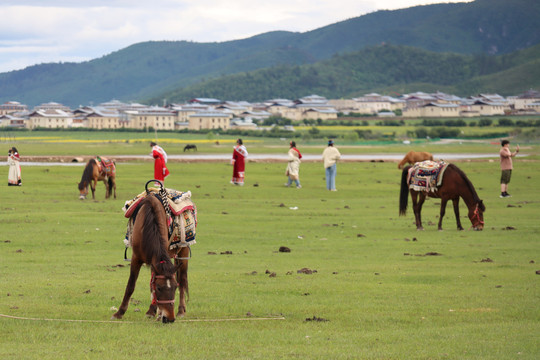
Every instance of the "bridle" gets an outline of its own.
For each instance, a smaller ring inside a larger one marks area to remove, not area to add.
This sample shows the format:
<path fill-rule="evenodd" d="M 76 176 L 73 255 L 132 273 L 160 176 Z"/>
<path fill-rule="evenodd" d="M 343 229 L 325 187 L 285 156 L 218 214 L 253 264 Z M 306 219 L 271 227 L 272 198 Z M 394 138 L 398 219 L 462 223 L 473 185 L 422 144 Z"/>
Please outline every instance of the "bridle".
<path fill-rule="evenodd" d="M 152 273 L 150 282 L 150 286 L 152 295 L 152 305 L 169 304 L 174 304 L 175 302 L 175 296 L 170 300 L 159 300 L 157 299 L 156 290 L 156 279 L 166 279 L 167 277 L 163 275 L 156 275 L 153 271 Z M 176 285 L 179 286 L 179 284 Z"/>
<path fill-rule="evenodd" d="M 481 218 L 480 220 L 480 215 L 478 203 L 477 203 L 471 219 L 472 224 L 473 222 L 473 227 L 475 227 L 475 228 L 479 225 L 484 225 L 484 222 Z M 476 224 L 475 222 L 476 219 Z"/>

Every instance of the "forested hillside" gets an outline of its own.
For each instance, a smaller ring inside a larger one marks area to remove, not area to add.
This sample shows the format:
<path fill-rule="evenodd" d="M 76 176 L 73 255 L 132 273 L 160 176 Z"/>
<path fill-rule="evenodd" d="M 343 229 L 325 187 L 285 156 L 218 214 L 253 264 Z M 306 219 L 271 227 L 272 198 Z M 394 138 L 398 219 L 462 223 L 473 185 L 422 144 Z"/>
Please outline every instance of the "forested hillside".
<path fill-rule="evenodd" d="M 382 44 L 405 45 L 431 51 L 473 55 L 484 54 L 489 64 L 491 55 L 505 54 L 540 43 L 540 0 L 477 0 L 470 3 L 438 4 L 391 11 L 379 11 L 330 25 L 306 33 L 296 33 L 284 31 L 266 33 L 246 39 L 219 43 L 198 43 L 182 41 L 154 42 L 139 43 L 100 58 L 81 63 L 40 64 L 17 71 L 0 74 L 0 102 L 15 100 L 32 106 L 43 102 L 56 101 L 74 107 L 79 105 L 107 101 L 113 98 L 126 101 L 138 101 L 149 98 L 156 98 L 166 91 L 180 94 L 179 89 L 208 80 L 232 74 L 245 74 L 254 70 L 270 68 L 268 76 L 280 76 L 273 68 L 281 68 L 286 71 L 300 72 L 301 83 L 307 85 L 316 83 L 309 72 L 322 69 L 327 63 L 311 67 L 300 66 L 330 59 L 334 56 L 346 54 Z M 396 83 L 406 84 L 427 79 L 432 70 L 407 72 L 398 66 L 388 75 L 357 75 L 352 78 L 360 81 L 358 92 L 386 86 L 392 77 Z M 325 90 L 328 84 L 338 93 L 351 92 L 351 84 L 345 84 L 330 77 L 321 85 Z M 456 69 L 444 76 L 458 75 L 463 80 L 469 75 L 485 75 L 493 72 L 475 72 L 470 68 Z M 346 70 L 333 69 L 340 77 Z M 497 92 L 504 93 L 511 89 L 501 88 Z M 384 58 L 374 62 L 388 63 Z M 448 84 L 448 79 L 442 79 L 442 84 Z M 322 92 L 315 88 L 307 92 Z M 458 58 L 457 54 L 444 57 Z M 293 89 L 281 89 L 284 93 Z M 457 59 L 453 64 L 459 66 Z M 379 76 L 384 82 L 378 82 Z"/>
<path fill-rule="evenodd" d="M 411 47 L 391 45 L 380 45 L 333 58 L 319 63 L 298 66 L 284 65 L 256 71 L 226 76 L 218 79 L 207 81 L 173 91 L 162 93 L 155 97 L 147 99 L 147 103 L 159 103 L 165 98 L 169 103 L 186 101 L 194 97 L 212 97 L 224 100 L 236 100 L 259 101 L 275 98 L 284 98 L 293 99 L 314 93 L 329 98 L 348 98 L 374 91 L 398 93 L 418 91 L 445 91 L 465 96 L 481 92 L 497 92 L 503 95 L 517 94 L 531 88 L 540 88 L 540 45 L 514 53 L 497 56 L 477 55 L 465 55 L 431 52 Z"/>

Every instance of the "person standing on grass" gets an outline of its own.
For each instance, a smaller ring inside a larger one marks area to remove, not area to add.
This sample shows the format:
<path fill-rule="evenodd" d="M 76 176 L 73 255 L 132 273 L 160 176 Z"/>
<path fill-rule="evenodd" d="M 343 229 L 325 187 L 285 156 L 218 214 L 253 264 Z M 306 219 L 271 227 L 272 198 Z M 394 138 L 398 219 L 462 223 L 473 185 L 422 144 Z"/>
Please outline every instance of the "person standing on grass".
<path fill-rule="evenodd" d="M 165 151 L 158 145 L 154 142 L 150 142 L 150 146 L 152 150 L 151 156 L 155 159 L 154 164 L 154 179 L 159 180 L 163 183 L 166 177 L 170 174 L 168 169 L 166 165 L 167 161 L 167 155 Z"/>
<path fill-rule="evenodd" d="M 337 169 L 337 161 L 340 159 L 341 155 L 338 149 L 334 145 L 334 140 L 328 140 L 328 146 L 323 152 L 322 156 L 323 160 L 323 164 L 325 169 L 326 178 L 327 190 L 332 191 L 337 191 L 335 184 L 335 181 Z"/>
<path fill-rule="evenodd" d="M 286 175 L 288 176 L 288 181 L 285 186 L 289 187 L 294 180 L 297 188 L 301 188 L 299 177 L 299 169 L 301 161 L 302 155 L 296 147 L 295 141 L 290 141 L 290 148 L 288 152 L 288 163 L 286 171 Z"/>
<path fill-rule="evenodd" d="M 245 171 L 245 161 L 248 155 L 247 149 L 243 144 L 242 139 L 238 139 L 234 148 L 232 157 L 231 162 L 233 166 L 233 173 L 231 181 L 232 184 L 243 186 L 244 185 Z"/>
<path fill-rule="evenodd" d="M 516 156 L 519 151 L 519 146 L 518 144 L 514 153 L 511 152 L 509 144 L 510 144 L 509 140 L 502 140 L 501 143 L 500 157 L 501 175 L 501 181 L 500 179 L 501 187 L 501 193 L 500 197 L 504 198 L 512 196 L 507 192 L 508 188 L 508 185 L 510 181 L 513 167 L 512 157 Z"/>
<path fill-rule="evenodd" d="M 8 186 L 22 186 L 21 173 L 20 160 L 20 156 L 17 149 L 13 146 L 8 152 L 8 158 L 7 160 L 9 165 L 8 180 Z"/>

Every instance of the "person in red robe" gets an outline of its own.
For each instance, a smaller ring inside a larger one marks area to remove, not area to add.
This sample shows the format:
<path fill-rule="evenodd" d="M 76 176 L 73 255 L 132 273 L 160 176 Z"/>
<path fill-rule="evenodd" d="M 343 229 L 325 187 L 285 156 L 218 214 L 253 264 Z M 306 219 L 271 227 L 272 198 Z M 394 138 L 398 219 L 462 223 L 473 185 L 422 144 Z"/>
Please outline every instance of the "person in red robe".
<path fill-rule="evenodd" d="M 232 184 L 243 186 L 244 185 L 245 169 L 245 161 L 248 155 L 247 150 L 243 143 L 242 139 L 238 139 L 234 148 L 231 163 L 233 166 L 233 173 L 231 181 Z"/>
<path fill-rule="evenodd" d="M 150 145 L 152 149 L 151 155 L 155 159 L 154 164 L 154 179 L 159 180 L 163 183 L 165 179 L 169 174 L 169 171 L 166 166 L 167 160 L 167 155 L 165 151 L 160 146 L 153 142 L 151 142 Z"/>

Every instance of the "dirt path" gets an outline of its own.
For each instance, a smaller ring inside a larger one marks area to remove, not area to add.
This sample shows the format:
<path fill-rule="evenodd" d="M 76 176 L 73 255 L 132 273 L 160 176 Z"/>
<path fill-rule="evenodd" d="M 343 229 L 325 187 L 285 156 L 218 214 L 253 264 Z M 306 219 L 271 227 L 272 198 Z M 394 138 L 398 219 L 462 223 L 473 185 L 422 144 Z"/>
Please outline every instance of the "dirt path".
<path fill-rule="evenodd" d="M 21 163 L 85 163 L 94 156 L 54 155 L 48 156 L 24 156 Z M 345 162 L 398 162 L 403 158 L 403 154 L 354 154 L 350 155 L 344 154 L 340 161 Z M 189 155 L 168 155 L 168 162 L 226 162 L 230 161 L 230 154 L 191 154 Z M 447 161 L 484 161 L 498 158 L 498 154 L 434 154 L 437 159 L 443 159 Z M 287 156 L 282 154 L 250 154 L 248 162 L 283 162 L 287 161 Z M 107 157 L 115 160 L 117 163 L 134 162 L 152 162 L 153 160 L 149 155 L 117 155 Z M 303 157 L 302 162 L 321 162 L 321 155 L 309 155 Z"/>

